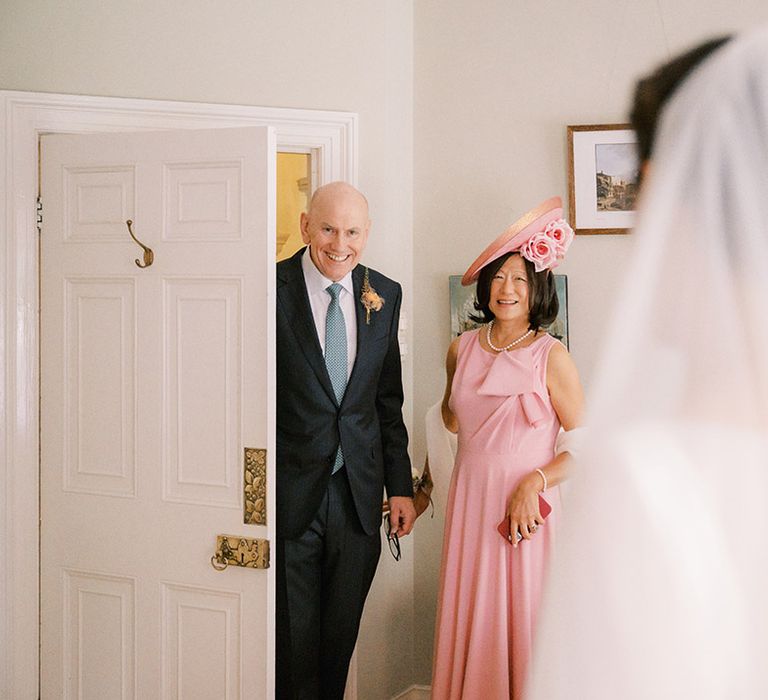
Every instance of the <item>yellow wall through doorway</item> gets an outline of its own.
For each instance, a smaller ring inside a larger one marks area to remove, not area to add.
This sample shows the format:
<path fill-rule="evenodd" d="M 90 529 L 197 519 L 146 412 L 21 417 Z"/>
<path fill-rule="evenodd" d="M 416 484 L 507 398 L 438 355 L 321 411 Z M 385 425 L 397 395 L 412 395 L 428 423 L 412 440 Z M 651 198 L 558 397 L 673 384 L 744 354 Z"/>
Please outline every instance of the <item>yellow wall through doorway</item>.
<path fill-rule="evenodd" d="M 278 152 L 277 157 L 277 213 L 276 240 L 277 262 L 291 256 L 304 245 L 300 234 L 300 214 L 306 210 L 310 191 L 310 154 L 288 153 Z"/>

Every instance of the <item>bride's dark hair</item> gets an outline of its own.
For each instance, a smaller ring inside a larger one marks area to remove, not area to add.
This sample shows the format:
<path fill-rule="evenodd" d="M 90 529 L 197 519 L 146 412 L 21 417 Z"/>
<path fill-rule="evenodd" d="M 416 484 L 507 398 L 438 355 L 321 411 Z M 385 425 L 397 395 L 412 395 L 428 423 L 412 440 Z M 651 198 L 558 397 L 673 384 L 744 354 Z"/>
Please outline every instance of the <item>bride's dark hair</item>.
<path fill-rule="evenodd" d="M 696 46 L 685 53 L 660 66 L 647 76 L 637 82 L 630 117 L 631 124 L 637 135 L 638 153 L 641 162 L 649 160 L 652 154 L 657 127 L 663 108 L 671 96 L 692 71 L 714 51 L 731 39 L 730 35 L 709 40 Z"/>

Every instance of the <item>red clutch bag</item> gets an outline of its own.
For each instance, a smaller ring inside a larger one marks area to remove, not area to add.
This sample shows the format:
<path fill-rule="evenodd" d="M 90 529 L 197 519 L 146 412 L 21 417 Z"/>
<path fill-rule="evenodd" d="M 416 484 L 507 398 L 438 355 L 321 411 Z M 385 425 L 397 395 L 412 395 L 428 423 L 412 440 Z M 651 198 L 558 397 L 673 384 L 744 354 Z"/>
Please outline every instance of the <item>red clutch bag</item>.
<path fill-rule="evenodd" d="M 499 532 L 511 546 L 513 543 L 510 534 L 509 518 L 505 517 L 497 527 Z M 549 515 L 552 509 L 549 503 L 539 494 L 539 510 L 542 517 L 544 519 Z M 515 532 L 516 542 L 520 542 L 522 540 L 522 536 L 518 530 Z"/>

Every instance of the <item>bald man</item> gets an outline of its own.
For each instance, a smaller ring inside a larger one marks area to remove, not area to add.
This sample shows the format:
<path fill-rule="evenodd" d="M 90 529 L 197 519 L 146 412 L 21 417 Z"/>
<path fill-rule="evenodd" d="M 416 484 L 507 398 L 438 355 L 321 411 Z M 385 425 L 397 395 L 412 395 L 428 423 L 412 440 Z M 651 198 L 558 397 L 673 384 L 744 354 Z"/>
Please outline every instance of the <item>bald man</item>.
<path fill-rule="evenodd" d="M 370 230 L 367 199 L 347 183 L 336 182 L 321 187 L 313 194 L 307 214 L 301 216 L 301 231 L 306 247 L 277 266 L 277 632 L 276 697 L 280 700 L 341 700 L 364 605 L 380 555 L 381 506 L 384 488 L 389 500 L 391 533 L 408 535 L 415 520 L 407 434 L 401 412 L 403 398 L 398 333 L 401 285 L 359 264 Z"/>

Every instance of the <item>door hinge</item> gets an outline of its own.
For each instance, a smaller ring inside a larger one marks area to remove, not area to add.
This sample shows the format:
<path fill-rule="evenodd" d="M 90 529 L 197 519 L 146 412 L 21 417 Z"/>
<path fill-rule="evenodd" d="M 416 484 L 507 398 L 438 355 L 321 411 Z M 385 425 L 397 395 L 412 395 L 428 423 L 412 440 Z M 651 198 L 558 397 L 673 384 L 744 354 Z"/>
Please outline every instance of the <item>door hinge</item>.
<path fill-rule="evenodd" d="M 41 235 L 42 230 L 43 216 L 43 209 L 42 198 L 38 195 L 37 202 L 37 206 L 36 210 L 37 214 L 37 225 L 38 235 Z"/>

